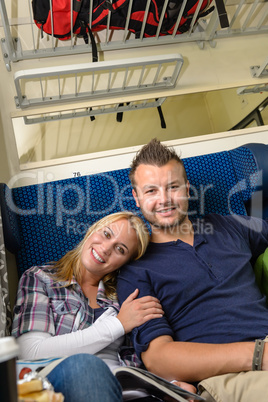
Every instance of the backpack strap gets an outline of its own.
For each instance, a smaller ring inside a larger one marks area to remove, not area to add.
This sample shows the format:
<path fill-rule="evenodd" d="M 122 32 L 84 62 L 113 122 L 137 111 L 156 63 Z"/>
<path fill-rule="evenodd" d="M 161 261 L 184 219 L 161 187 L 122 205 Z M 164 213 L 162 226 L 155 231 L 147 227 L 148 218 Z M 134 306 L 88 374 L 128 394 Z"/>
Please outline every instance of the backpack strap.
<path fill-rule="evenodd" d="M 224 28 L 229 27 L 228 15 L 227 14 L 224 2 L 224 0 L 215 0 L 217 10 L 219 18 L 221 28 Z"/>
<path fill-rule="evenodd" d="M 110 10 L 112 12 L 114 12 L 114 7 L 113 9 L 112 2 L 113 4 L 112 0 L 105 0 L 105 5 L 109 11 Z"/>
<path fill-rule="evenodd" d="M 123 118 L 123 112 L 117 112 L 116 117 L 117 122 L 122 122 Z M 124 103 L 120 103 L 119 106 L 120 107 L 124 106 Z M 128 102 L 127 104 L 129 104 Z"/>
<path fill-rule="evenodd" d="M 89 24 L 86 24 L 86 28 L 84 35 L 83 33 L 83 38 L 86 44 L 90 43 L 89 42 L 88 37 L 88 35 L 89 34 L 91 42 L 92 50 L 92 62 L 97 62 L 98 60 L 98 55 L 96 42 L 93 34 L 91 28 L 90 30 Z M 88 34 L 86 33 L 88 32 Z"/>
<path fill-rule="evenodd" d="M 129 4 L 129 0 L 120 1 L 118 0 L 105 0 L 103 4 L 103 7 L 107 9 L 113 13 L 117 11 L 123 7 L 124 7 Z"/>
<path fill-rule="evenodd" d="M 161 126 L 161 128 L 165 128 L 164 129 L 166 128 L 166 124 L 162 110 L 162 108 L 160 104 L 159 106 L 157 106 L 158 113 L 160 118 Z M 156 102 L 158 99 L 157 97 Z"/>

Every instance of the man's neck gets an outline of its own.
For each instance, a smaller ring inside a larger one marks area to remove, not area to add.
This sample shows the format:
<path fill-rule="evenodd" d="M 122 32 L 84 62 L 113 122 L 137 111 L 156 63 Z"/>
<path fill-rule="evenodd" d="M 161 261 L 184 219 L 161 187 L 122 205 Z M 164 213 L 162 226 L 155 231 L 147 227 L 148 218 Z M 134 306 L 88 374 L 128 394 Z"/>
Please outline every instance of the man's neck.
<path fill-rule="evenodd" d="M 179 225 L 175 227 L 165 228 L 152 227 L 151 241 L 155 243 L 163 243 L 173 241 L 180 240 L 193 246 L 194 240 L 194 232 L 192 224 L 188 217 L 184 220 L 183 225 Z"/>

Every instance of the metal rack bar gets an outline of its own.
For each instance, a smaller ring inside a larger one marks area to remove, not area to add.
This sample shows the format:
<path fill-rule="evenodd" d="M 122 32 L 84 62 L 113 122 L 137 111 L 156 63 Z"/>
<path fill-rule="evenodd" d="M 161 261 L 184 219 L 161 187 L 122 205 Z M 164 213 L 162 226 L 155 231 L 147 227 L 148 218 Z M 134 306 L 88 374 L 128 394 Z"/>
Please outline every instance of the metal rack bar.
<path fill-rule="evenodd" d="M 263 77 L 268 76 L 268 68 L 267 70 L 268 62 L 268 58 L 266 58 L 266 59 L 262 65 L 260 66 L 251 66 L 251 68 L 250 68 L 252 76 L 256 78 L 260 78 Z"/>
<path fill-rule="evenodd" d="M 128 30 L 129 24 L 131 13 L 132 6 L 133 4 L 133 0 L 130 0 L 129 2 L 127 15 L 126 19 L 125 30 L 124 29 L 123 43 L 125 43 L 129 32 Z"/>
<path fill-rule="evenodd" d="M 52 121 L 72 119 L 73 118 L 79 118 L 83 117 L 117 113 L 143 109 L 154 108 L 162 105 L 167 98 L 163 97 L 156 100 L 146 100 L 142 102 L 129 102 L 117 104 L 113 106 L 108 105 L 100 107 L 87 108 L 61 112 L 57 113 L 45 113 L 40 115 L 34 116 L 23 116 L 24 123 L 28 125 L 33 124 L 44 123 Z"/>
<path fill-rule="evenodd" d="M 246 18 L 246 19 L 241 28 L 243 32 L 248 26 L 250 21 L 250 20 L 252 17 L 257 7 L 259 2 L 257 1 L 259 0 L 255 0 L 250 9 Z"/>
<path fill-rule="evenodd" d="M 14 81 L 17 94 L 15 98 L 16 106 L 23 109 L 31 107 L 48 105 L 57 103 L 87 100 L 93 98 L 105 98 L 115 96 L 124 96 L 128 94 L 145 93 L 155 90 L 159 91 L 175 87 L 184 60 L 180 54 L 171 54 L 151 57 L 147 57 L 123 60 L 63 66 L 21 71 L 16 72 L 14 76 Z M 53 84 L 56 79 L 58 83 L 58 87 Z"/>
<path fill-rule="evenodd" d="M 176 35 L 177 30 L 183 14 L 185 7 L 187 3 L 187 0 L 183 0 L 183 1 L 178 17 L 173 31 L 172 38 L 174 39 Z"/>

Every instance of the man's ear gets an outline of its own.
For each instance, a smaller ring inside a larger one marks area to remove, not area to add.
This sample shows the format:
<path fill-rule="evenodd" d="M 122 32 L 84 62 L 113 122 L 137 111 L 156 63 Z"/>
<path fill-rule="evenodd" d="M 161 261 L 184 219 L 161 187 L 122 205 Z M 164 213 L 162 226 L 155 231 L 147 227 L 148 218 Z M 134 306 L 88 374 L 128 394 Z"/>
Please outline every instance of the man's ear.
<path fill-rule="evenodd" d="M 190 184 L 188 180 L 187 181 L 186 185 L 187 197 L 190 198 Z"/>
<path fill-rule="evenodd" d="M 132 194 L 135 200 L 137 208 L 138 207 L 140 207 L 139 200 L 138 202 L 138 197 L 136 192 L 133 188 L 132 190 Z"/>

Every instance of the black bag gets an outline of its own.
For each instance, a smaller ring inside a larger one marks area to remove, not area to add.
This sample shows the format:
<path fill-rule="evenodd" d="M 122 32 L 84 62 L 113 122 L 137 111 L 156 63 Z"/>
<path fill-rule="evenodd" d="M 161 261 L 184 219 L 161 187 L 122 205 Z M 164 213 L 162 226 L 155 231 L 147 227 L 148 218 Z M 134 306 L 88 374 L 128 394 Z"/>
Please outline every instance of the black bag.
<path fill-rule="evenodd" d="M 198 19 L 208 13 L 207 8 L 213 0 L 188 0 L 184 9 L 182 17 L 177 30 L 176 34 L 180 34 L 188 31 L 194 14 L 198 5 L 199 1 L 203 1 L 199 12 Z M 156 35 L 157 30 L 163 8 L 164 0 L 151 0 L 147 16 L 145 28 L 143 33 L 144 37 L 151 37 Z M 127 28 L 130 32 L 134 33 L 136 37 L 140 37 L 143 21 L 146 13 L 146 9 L 147 0 L 134 0 L 132 4 L 129 23 Z M 183 2 L 183 0 L 170 0 L 166 9 L 159 36 L 172 34 Z M 130 0 L 121 0 L 119 5 L 118 2 L 113 3 L 113 9 L 110 21 L 110 29 L 125 29 L 126 22 L 127 18 L 128 8 L 127 4 Z M 108 9 L 103 7 L 103 4 L 110 2 L 107 0 L 94 0 L 94 4 L 91 27 L 92 31 L 96 31 L 107 28 L 107 21 Z M 210 12 L 215 8 L 213 7 L 208 11 Z M 89 2 L 89 0 L 84 1 Z"/>
<path fill-rule="evenodd" d="M 90 35 L 92 47 L 92 61 L 94 62 L 98 61 L 97 46 L 93 35 L 88 23 L 89 20 L 87 12 L 87 18 L 83 18 L 85 13 L 83 9 L 85 2 L 84 0 L 51 0 L 52 8 L 52 13 L 50 9 L 50 0 L 32 0 L 33 17 L 36 24 L 41 30 L 43 37 L 43 32 L 53 36 L 61 40 L 66 40 L 70 39 L 72 34 L 83 37 L 86 43 L 88 43 L 88 34 Z"/>
<path fill-rule="evenodd" d="M 98 31 L 106 28 L 107 24 L 109 9 L 111 12 L 110 29 L 125 29 L 128 11 L 129 0 L 93 0 L 91 24 L 91 30 L 89 27 L 89 20 L 90 0 L 51 0 L 53 13 L 53 24 L 52 21 L 52 14 L 50 10 L 50 0 L 32 0 L 33 14 L 35 23 L 42 31 L 62 40 L 70 39 L 72 31 L 75 35 L 82 36 L 87 42 L 87 32 L 91 35 L 91 31 Z M 214 7 L 207 9 L 213 0 L 188 0 L 176 33 L 179 34 L 185 32 L 189 29 L 193 16 L 200 1 L 202 1 L 198 19 L 214 9 Z M 135 33 L 136 37 L 140 36 L 142 25 L 146 12 L 147 0 L 134 0 L 132 5 L 129 23 L 127 29 L 131 32 Z M 151 37 L 156 35 L 163 6 L 163 0 L 151 0 L 148 12 L 144 33 L 144 37 Z M 183 0 L 170 0 L 166 9 L 160 33 L 160 35 L 165 35 L 172 34 L 183 2 Z"/>

